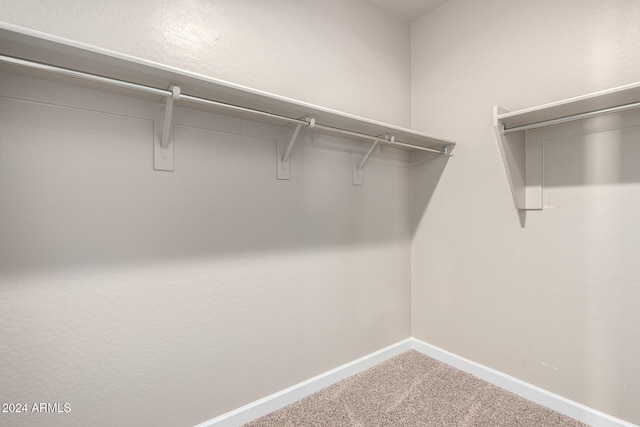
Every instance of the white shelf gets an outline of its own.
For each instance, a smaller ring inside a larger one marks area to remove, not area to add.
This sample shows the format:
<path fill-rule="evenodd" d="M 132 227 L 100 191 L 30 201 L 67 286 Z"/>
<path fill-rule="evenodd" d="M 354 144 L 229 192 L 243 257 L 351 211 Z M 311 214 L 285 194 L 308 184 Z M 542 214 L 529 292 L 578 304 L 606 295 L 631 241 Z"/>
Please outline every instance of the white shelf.
<path fill-rule="evenodd" d="M 522 215 L 528 210 L 539 210 L 543 209 L 542 198 L 542 142 L 538 141 L 527 142 L 526 131 L 532 129 L 583 119 L 600 115 L 640 108 L 640 82 L 627 85 L 517 111 L 510 112 L 498 106 L 494 107 L 494 119 L 493 124 L 500 146 L 515 205 Z"/>
<path fill-rule="evenodd" d="M 502 129 L 509 131 L 525 130 L 519 128 L 524 127 L 531 128 L 540 127 L 596 115 L 605 114 L 612 110 L 619 111 L 627 109 L 640 107 L 640 105 L 636 105 L 640 100 L 640 83 L 631 84 L 555 102 L 518 111 L 497 113 L 496 119 Z"/>
<path fill-rule="evenodd" d="M 171 86 L 178 86 L 182 94 L 282 116 L 297 119 L 306 117 L 313 118 L 318 125 L 313 132 L 346 135 L 349 139 L 373 140 L 364 136 L 388 138 L 393 141 L 377 141 L 383 144 L 392 142 L 407 144 L 411 146 L 393 145 L 398 148 L 418 149 L 424 148 L 445 154 L 449 153 L 454 142 L 417 132 L 412 130 L 364 118 L 273 94 L 157 63 L 5 23 L 0 23 L 0 55 L 77 71 L 166 91 Z M 214 106 L 197 104 L 178 98 L 174 104 L 191 108 L 205 109 L 212 112 L 271 124 L 286 125 L 286 121 L 257 115 L 246 111 L 232 111 Z M 6 59 L 0 59 L 0 71 L 25 73 L 23 66 L 10 63 Z M 164 96 L 132 91 L 132 95 L 163 101 Z M 105 90 L 109 87 L 101 82 L 82 83 Z M 59 76 L 50 73 L 47 79 L 61 79 L 68 81 L 69 77 Z M 28 72 L 41 76 L 43 71 L 33 70 Z M 345 130 L 350 133 L 344 133 L 339 130 Z M 109 88 L 116 91 L 122 90 Z"/>

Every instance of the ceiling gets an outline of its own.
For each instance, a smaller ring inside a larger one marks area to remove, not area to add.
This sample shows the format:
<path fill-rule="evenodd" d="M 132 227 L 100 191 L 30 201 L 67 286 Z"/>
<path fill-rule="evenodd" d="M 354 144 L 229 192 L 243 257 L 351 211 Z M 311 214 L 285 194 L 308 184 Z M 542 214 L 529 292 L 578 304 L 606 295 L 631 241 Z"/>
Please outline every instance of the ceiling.
<path fill-rule="evenodd" d="M 394 15 L 408 22 L 413 22 L 448 1 L 449 0 L 371 0 L 376 4 L 385 9 Z"/>

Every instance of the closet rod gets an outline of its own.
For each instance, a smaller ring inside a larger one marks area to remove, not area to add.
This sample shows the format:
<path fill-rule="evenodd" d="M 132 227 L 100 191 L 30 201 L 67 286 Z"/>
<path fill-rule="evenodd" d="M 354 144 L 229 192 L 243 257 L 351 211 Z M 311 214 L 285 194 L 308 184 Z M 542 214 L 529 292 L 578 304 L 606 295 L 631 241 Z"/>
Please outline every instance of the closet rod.
<path fill-rule="evenodd" d="M 5 55 L 0 55 L 0 62 L 2 62 L 56 74 L 73 77 L 119 87 L 148 93 L 165 97 L 170 97 L 174 94 L 172 91 L 101 76 L 74 70 L 26 60 Z M 184 94 L 180 94 L 179 100 L 213 106 L 229 110 L 243 112 L 293 123 L 302 124 L 308 126 L 312 123 L 304 119 L 293 118 L 263 111 L 194 96 Z M 446 154 L 446 150 L 440 150 L 387 139 L 384 138 L 315 123 L 315 127 L 333 132 L 357 137 L 385 143 L 401 145 L 420 150 L 432 152 L 440 154 Z"/>
<path fill-rule="evenodd" d="M 148 86 L 105 77 L 73 70 L 21 59 L 4 55 L 0 55 L 0 61 L 12 64 L 66 76 L 74 77 L 120 87 L 130 89 L 162 96 L 172 96 L 173 92 L 169 90 L 160 89 Z M 301 119 L 295 119 L 266 112 L 247 108 L 225 103 L 187 95 L 180 94 L 179 99 L 227 109 L 235 111 L 249 112 L 253 114 L 278 119 L 289 122 L 294 122 L 307 125 L 310 123 Z"/>
<path fill-rule="evenodd" d="M 513 132 L 520 131 L 542 127 L 583 119 L 596 116 L 619 112 L 633 109 L 640 108 L 640 102 L 633 103 L 591 111 L 583 113 L 548 120 L 510 128 L 506 128 L 505 124 L 503 123 L 502 131 L 503 135 Z"/>
<path fill-rule="evenodd" d="M 0 61 L 11 64 L 66 76 L 68 76 L 124 88 L 153 94 L 163 96 L 172 96 L 172 91 L 168 90 L 151 87 L 114 79 L 54 66 L 50 65 L 21 59 L 4 55 L 0 55 Z"/>
<path fill-rule="evenodd" d="M 256 115 L 282 120 L 287 122 L 291 122 L 305 125 L 309 125 L 308 121 L 301 119 L 296 119 L 267 112 L 226 103 L 188 95 L 181 94 L 179 99 L 185 101 L 218 107 L 233 111 L 246 112 Z"/>
<path fill-rule="evenodd" d="M 317 128 L 323 129 L 356 137 L 368 139 L 374 141 L 387 143 L 393 145 L 400 145 L 424 151 L 434 152 L 440 154 L 446 154 L 444 151 L 415 145 L 411 144 L 394 141 L 381 137 L 377 137 L 369 135 L 347 130 L 324 125 L 316 123 L 315 126 Z"/>

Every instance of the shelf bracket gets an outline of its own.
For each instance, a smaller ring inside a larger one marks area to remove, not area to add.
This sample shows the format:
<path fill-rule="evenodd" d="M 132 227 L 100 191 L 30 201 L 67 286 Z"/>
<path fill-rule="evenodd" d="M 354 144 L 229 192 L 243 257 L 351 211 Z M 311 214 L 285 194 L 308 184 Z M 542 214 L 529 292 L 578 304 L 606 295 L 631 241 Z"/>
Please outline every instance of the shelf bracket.
<path fill-rule="evenodd" d="M 180 87 L 171 85 L 169 89 L 172 95 L 164 97 L 161 107 L 161 115 L 164 109 L 163 120 L 155 120 L 163 125 L 159 131 L 159 136 L 154 139 L 154 170 L 174 171 L 174 145 L 172 136 L 173 128 L 173 103 L 180 98 Z"/>
<path fill-rule="evenodd" d="M 277 163 L 277 179 L 286 180 L 290 179 L 290 155 L 303 124 L 299 122 L 296 127 L 290 139 L 284 154 L 280 157 L 280 148 L 282 144 L 278 143 L 276 151 Z M 315 118 L 305 117 L 303 121 L 307 123 L 307 128 L 313 128 L 315 125 Z"/>
<path fill-rule="evenodd" d="M 289 160 L 290 154 L 294 144 L 295 144 L 297 138 L 300 130 L 302 126 L 302 124 L 297 124 L 293 134 L 291 138 L 287 148 L 281 160 L 283 163 L 287 163 Z"/>
<path fill-rule="evenodd" d="M 525 130 L 510 132 L 505 132 L 504 124 L 499 121 L 498 116 L 509 112 L 495 105 L 494 110 L 494 127 L 503 159 L 507 176 L 516 208 L 522 213 L 528 210 L 542 210 L 542 182 L 543 144 L 539 142 L 528 142 Z"/>
<path fill-rule="evenodd" d="M 364 166 L 368 160 L 375 149 L 379 141 L 374 139 L 374 142 L 362 160 L 358 163 L 357 159 L 355 157 L 354 160 L 353 181 L 353 185 L 359 186 L 363 185 L 363 170 Z M 391 136 L 390 143 L 394 143 L 393 142 L 395 138 Z"/>

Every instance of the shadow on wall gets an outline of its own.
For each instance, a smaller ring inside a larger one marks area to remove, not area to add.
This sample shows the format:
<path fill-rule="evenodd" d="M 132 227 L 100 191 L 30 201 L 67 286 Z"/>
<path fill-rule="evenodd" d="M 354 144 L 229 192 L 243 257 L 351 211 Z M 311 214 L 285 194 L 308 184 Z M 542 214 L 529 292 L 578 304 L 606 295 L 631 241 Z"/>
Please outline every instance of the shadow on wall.
<path fill-rule="evenodd" d="M 555 208 L 552 196 L 554 188 L 575 187 L 580 191 L 587 191 L 591 187 L 611 186 L 640 183 L 640 170 L 636 166 L 640 153 L 640 125 L 640 111 L 628 111 L 622 113 L 612 114 L 530 130 L 526 134 L 527 154 L 536 160 L 531 161 L 527 156 L 527 188 L 532 188 L 532 192 L 527 194 L 527 202 L 534 206 L 533 210 Z M 514 156 L 511 148 L 524 147 L 524 134 L 520 136 L 522 145 L 510 140 L 503 147 L 506 157 L 510 159 L 508 171 L 517 178 L 516 187 L 525 174 L 524 155 Z M 521 220 L 521 226 L 525 225 L 526 210 L 518 210 Z"/>
<path fill-rule="evenodd" d="M 0 196 L 0 273 L 56 269 L 79 268 L 163 259 L 194 258 L 245 252 L 259 252 L 337 246 L 363 246 L 408 244 L 410 237 L 410 179 L 406 162 L 372 158 L 364 168 L 364 186 L 353 186 L 353 154 L 345 152 L 295 145 L 291 158 L 291 180 L 276 180 L 275 140 L 245 135 L 235 131 L 208 128 L 208 121 L 199 126 L 175 125 L 176 167 L 173 173 L 152 170 L 153 121 L 142 118 L 5 98 L 0 100 L 0 128 L 4 129 L 0 143 Z"/>
<path fill-rule="evenodd" d="M 640 170 L 637 166 L 637 162 L 640 157 L 640 127 L 634 126 L 557 138 L 545 141 L 544 148 L 545 153 L 544 180 L 544 187 L 590 186 L 595 185 L 610 185 L 634 183 L 640 183 Z"/>
<path fill-rule="evenodd" d="M 411 211 L 411 230 L 412 236 L 415 234 L 425 213 L 445 169 L 451 156 L 442 156 L 431 153 L 416 153 L 416 158 L 412 166 L 411 189 L 412 204 Z M 455 151 L 455 146 L 451 152 Z"/>
<path fill-rule="evenodd" d="M 640 170 L 637 166 L 640 159 L 640 110 L 559 125 L 540 132 L 536 137 L 544 141 L 543 192 L 544 212 L 535 213 L 545 225 L 535 232 L 548 242 L 552 242 L 556 250 L 550 250 L 549 266 L 557 263 L 556 270 L 566 269 L 561 287 L 574 290 L 570 297 L 557 299 L 575 306 L 585 317 L 578 328 L 584 328 L 584 383 L 576 399 L 587 405 L 636 423 L 640 414 L 636 408 L 637 385 L 640 375 L 632 366 L 637 366 L 638 341 L 628 338 L 638 336 L 637 307 L 640 302 L 637 280 L 640 270 L 637 260 L 637 250 L 640 239 L 638 216 L 640 209 Z"/>

